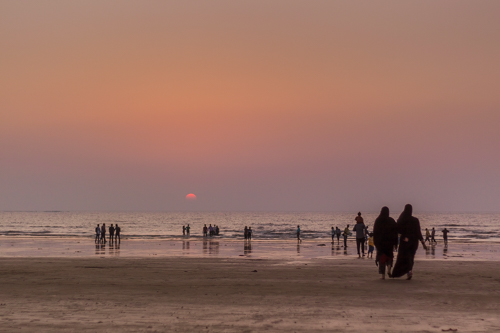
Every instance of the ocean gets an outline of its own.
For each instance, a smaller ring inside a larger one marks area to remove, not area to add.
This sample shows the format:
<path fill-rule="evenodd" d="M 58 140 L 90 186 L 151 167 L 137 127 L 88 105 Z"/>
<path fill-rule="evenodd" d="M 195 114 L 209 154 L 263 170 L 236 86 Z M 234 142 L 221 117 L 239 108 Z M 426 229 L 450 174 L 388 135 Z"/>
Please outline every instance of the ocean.
<path fill-rule="evenodd" d="M 93 238 L 96 225 L 105 223 L 107 227 L 118 224 L 121 228 L 122 238 L 139 239 L 165 239 L 182 237 L 182 226 L 190 224 L 192 238 L 201 237 L 203 225 L 218 225 L 220 229 L 220 238 L 238 239 L 243 237 L 243 228 L 247 226 L 252 227 L 254 239 L 294 239 L 296 227 L 300 225 L 303 239 L 329 239 L 332 226 L 344 229 L 348 223 L 352 227 L 357 212 L 348 213 L 288 212 L 0 212 L 0 236 L 23 237 Z M 437 240 L 442 238 L 441 230 L 446 227 L 449 231 L 449 241 L 500 243 L 500 213 L 418 213 L 414 215 L 419 218 L 424 236 L 425 228 L 435 228 Z M 362 213 L 366 223 L 371 231 L 378 213 Z"/>

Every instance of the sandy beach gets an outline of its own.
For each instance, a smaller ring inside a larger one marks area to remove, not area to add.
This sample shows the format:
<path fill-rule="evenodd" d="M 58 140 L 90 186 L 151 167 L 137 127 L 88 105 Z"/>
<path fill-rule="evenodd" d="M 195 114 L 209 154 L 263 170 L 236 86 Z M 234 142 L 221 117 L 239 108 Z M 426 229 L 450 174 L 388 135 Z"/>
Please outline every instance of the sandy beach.
<path fill-rule="evenodd" d="M 500 271 L 496 261 L 467 261 L 421 260 L 416 262 L 413 280 L 380 280 L 373 260 L 342 259 L 336 260 L 314 259 L 273 260 L 269 259 L 197 257 L 119 258 L 107 257 L 46 258 L 28 258 L 4 257 L 0 259 L 0 332 L 263 332 L 440 332 L 455 328 L 460 332 L 489 332 L 500 331 Z"/>

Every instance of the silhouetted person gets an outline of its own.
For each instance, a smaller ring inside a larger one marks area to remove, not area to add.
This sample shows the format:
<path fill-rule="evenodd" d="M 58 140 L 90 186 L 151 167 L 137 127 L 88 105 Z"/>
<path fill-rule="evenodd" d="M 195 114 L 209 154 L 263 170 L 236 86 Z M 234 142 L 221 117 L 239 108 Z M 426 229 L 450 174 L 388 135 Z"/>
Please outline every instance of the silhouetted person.
<path fill-rule="evenodd" d="M 334 245 L 334 240 L 336 233 L 336 231 L 332 225 L 331 230 L 332 245 L 333 243 Z"/>
<path fill-rule="evenodd" d="M 121 230 L 121 228 L 117 225 L 119 224 L 116 224 L 115 229 L 115 243 L 116 241 L 121 242 L 120 234 Z"/>
<path fill-rule="evenodd" d="M 353 227 L 353 231 L 356 232 L 356 242 L 358 257 L 361 257 L 360 250 L 360 246 L 362 250 L 362 255 L 365 256 L 364 246 L 365 244 L 365 232 L 366 228 L 364 224 L 363 219 L 361 216 L 361 213 L 358 213 L 358 215 L 355 220 L 357 221 L 356 225 Z"/>
<path fill-rule="evenodd" d="M 340 241 L 339 240 L 341 235 L 341 231 L 337 226 L 336 228 L 336 234 L 338 243 L 338 247 L 340 245 Z"/>
<path fill-rule="evenodd" d="M 249 227 L 248 230 L 248 240 L 251 240 L 252 238 L 252 234 L 253 232 L 251 227 Z"/>
<path fill-rule="evenodd" d="M 344 242 L 344 248 L 347 248 L 347 238 L 350 233 L 349 226 L 348 224 L 344 230 L 343 234 Z"/>
<path fill-rule="evenodd" d="M 437 243 L 437 241 L 435 239 L 435 229 L 433 226 L 431 233 L 431 243 Z"/>
<path fill-rule="evenodd" d="M 246 225 L 244 228 L 244 239 L 248 239 L 248 228 Z"/>
<path fill-rule="evenodd" d="M 421 231 L 419 220 L 412 216 L 412 206 L 407 203 L 397 222 L 398 232 L 400 235 L 400 241 L 396 263 L 392 272 L 392 277 L 400 277 L 406 274 L 409 281 L 412 277 L 412 271 L 414 263 L 414 257 L 418 248 L 419 242 L 420 241 L 425 249 L 427 248 L 424 241 Z"/>
<path fill-rule="evenodd" d="M 106 229 L 105 224 L 104 222 L 101 228 L 101 243 L 106 243 Z"/>
<path fill-rule="evenodd" d="M 182 229 L 182 234 L 185 235 L 186 233 L 186 228 L 183 224 Z"/>
<path fill-rule="evenodd" d="M 203 236 L 206 237 L 207 237 L 208 231 L 208 227 L 207 229 L 206 223 L 203 228 Z"/>
<path fill-rule="evenodd" d="M 110 241 L 112 244 L 114 239 L 115 227 L 114 229 L 113 224 L 111 224 L 111 226 L 109 228 L 109 234 Z"/>
<path fill-rule="evenodd" d="M 431 236 L 430 234 L 430 230 L 429 232 L 428 228 L 425 229 L 425 234 L 426 234 L 424 242 L 425 242 L 429 241 L 429 245 L 431 243 L 430 236 Z"/>
<path fill-rule="evenodd" d="M 380 278 L 385 279 L 386 267 L 389 277 L 391 273 L 390 269 L 392 268 L 394 255 L 393 249 L 398 244 L 398 232 L 397 225 L 394 219 L 389 216 L 389 207 L 383 207 L 379 215 L 375 221 L 373 229 L 373 240 L 376 250 L 377 248 L 376 259 L 376 263 L 379 267 L 379 273 L 383 276 Z"/>
<path fill-rule="evenodd" d="M 101 229 L 98 223 L 97 226 L 95 229 L 95 243 L 99 243 L 100 241 L 100 235 Z"/>
<path fill-rule="evenodd" d="M 448 241 L 448 237 L 449 229 L 448 231 L 445 227 L 442 231 L 443 235 L 444 245 L 447 246 Z"/>
<path fill-rule="evenodd" d="M 189 237 L 190 233 L 190 227 L 189 223 L 186 227 L 186 233 Z"/>
<path fill-rule="evenodd" d="M 302 241 L 300 237 L 301 230 L 299 225 L 297 225 L 297 228 L 296 233 L 298 242 L 301 242 Z"/>

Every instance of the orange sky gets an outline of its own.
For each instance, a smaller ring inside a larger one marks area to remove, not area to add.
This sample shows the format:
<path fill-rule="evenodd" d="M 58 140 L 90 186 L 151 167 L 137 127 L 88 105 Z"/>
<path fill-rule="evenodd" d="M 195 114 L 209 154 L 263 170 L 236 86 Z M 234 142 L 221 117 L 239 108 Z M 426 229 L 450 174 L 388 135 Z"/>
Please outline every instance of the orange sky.
<path fill-rule="evenodd" d="M 230 1 L 109 2 L 105 1 L 18 1 L 0 3 L 0 210 L 335 210 L 379 210 L 381 205 L 401 206 L 408 202 L 425 211 L 500 211 L 500 160 L 498 152 L 500 115 L 500 65 L 500 6 L 499 2 L 433 1 L 404 2 L 254 1 L 245 3 Z M 184 196 L 191 192 L 197 195 L 196 205 L 185 206 Z"/>

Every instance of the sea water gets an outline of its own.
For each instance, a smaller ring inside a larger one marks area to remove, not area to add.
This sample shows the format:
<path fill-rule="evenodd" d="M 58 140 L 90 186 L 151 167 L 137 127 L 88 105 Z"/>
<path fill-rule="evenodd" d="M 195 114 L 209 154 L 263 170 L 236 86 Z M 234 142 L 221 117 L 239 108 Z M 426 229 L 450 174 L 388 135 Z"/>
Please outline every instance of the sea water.
<path fill-rule="evenodd" d="M 331 227 L 338 227 L 342 230 L 349 224 L 351 230 L 357 212 L 344 213 L 314 212 L 153 212 L 0 212 L 0 236 L 22 237 L 70 237 L 93 238 L 96 225 L 105 223 L 107 227 L 118 224 L 121 228 L 122 238 L 137 239 L 168 239 L 182 236 L 182 227 L 189 224 L 191 228 L 191 237 L 201 237 L 203 225 L 217 225 L 220 229 L 220 238 L 238 239 L 243 237 L 244 226 L 252 227 L 254 239 L 280 240 L 293 239 L 298 225 L 300 225 L 302 239 L 326 240 L 331 237 Z M 422 213 L 414 215 L 419 218 L 424 236 L 425 228 L 436 228 L 436 239 L 442 239 L 441 229 L 448 228 L 450 241 L 500 243 L 500 213 Z M 370 232 L 378 213 L 362 213 Z"/>

